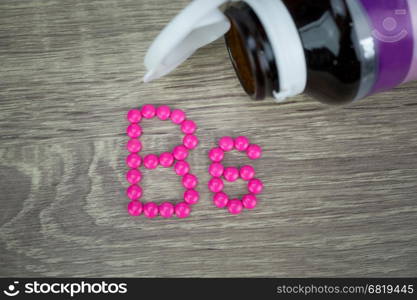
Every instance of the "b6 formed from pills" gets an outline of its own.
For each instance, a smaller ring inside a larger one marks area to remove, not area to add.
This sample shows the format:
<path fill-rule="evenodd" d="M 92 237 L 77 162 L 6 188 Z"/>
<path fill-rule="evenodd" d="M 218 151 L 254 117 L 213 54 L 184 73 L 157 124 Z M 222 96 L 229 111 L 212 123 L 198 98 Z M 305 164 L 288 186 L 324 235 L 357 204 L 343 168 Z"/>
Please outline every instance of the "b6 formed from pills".
<path fill-rule="evenodd" d="M 159 216 L 167 220 L 175 216 L 180 219 L 189 217 L 191 213 L 191 206 L 197 204 L 200 199 L 200 194 L 196 189 L 199 182 L 198 177 L 191 173 L 190 164 L 185 160 L 189 157 L 189 152 L 198 146 L 199 140 L 195 134 L 197 130 L 196 122 L 188 119 L 184 111 L 179 109 L 172 110 L 169 106 L 163 105 L 156 107 L 151 104 L 146 104 L 140 109 L 132 109 L 127 114 L 127 119 L 130 123 L 126 129 L 126 133 L 129 138 L 126 147 L 130 153 L 126 158 L 126 165 L 130 168 L 126 175 L 126 179 L 129 185 L 125 193 L 130 200 L 127 207 L 129 214 L 136 217 L 142 215 L 149 219 L 153 219 Z M 233 138 L 229 136 L 220 137 L 217 146 L 208 151 L 208 156 L 211 162 L 207 172 L 212 176 L 208 183 L 209 190 L 213 193 L 213 204 L 219 208 L 226 208 L 230 214 L 237 215 L 244 210 L 253 210 L 258 204 L 257 195 L 261 194 L 264 186 L 261 180 L 255 177 L 256 173 L 254 167 L 250 165 L 245 165 L 240 167 L 230 166 L 225 167 L 222 163 L 226 153 L 235 150 L 245 153 L 250 160 L 256 160 L 262 157 L 262 148 L 256 144 L 251 144 L 249 139 L 244 136 Z M 143 167 L 151 171 L 159 167 L 172 168 L 177 175 L 181 177 L 181 183 L 184 188 L 183 201 L 176 203 L 165 201 L 160 204 L 153 202 L 142 203 L 143 190 L 140 185 L 143 175 L 139 168 Z M 139 123 L 144 119 L 151 119 L 155 117 L 162 121 L 170 120 L 175 124 L 179 125 L 181 130 L 185 134 L 182 139 L 182 143 L 174 147 L 171 152 L 166 152 L 159 154 L 148 154 L 143 157 L 139 154 L 144 147 L 139 139 L 143 134 L 143 129 Z M 239 178 L 247 182 L 248 193 L 241 198 L 230 198 L 224 191 L 225 182 L 236 182 Z"/>

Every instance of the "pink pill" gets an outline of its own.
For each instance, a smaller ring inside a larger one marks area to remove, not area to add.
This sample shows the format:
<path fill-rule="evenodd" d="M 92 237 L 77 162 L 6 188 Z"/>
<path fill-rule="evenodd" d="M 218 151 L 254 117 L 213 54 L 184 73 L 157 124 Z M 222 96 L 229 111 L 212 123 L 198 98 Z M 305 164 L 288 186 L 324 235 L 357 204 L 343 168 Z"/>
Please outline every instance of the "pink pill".
<path fill-rule="evenodd" d="M 199 142 L 198 138 L 194 135 L 190 134 L 188 134 L 183 137 L 183 145 L 187 148 L 191 150 L 196 148 L 197 147 Z"/>
<path fill-rule="evenodd" d="M 165 202 L 159 205 L 159 214 L 164 218 L 170 218 L 174 215 L 175 209 L 173 204 L 169 202 Z"/>
<path fill-rule="evenodd" d="M 208 183 L 209 190 L 215 193 L 221 192 L 222 191 L 224 187 L 224 183 L 221 179 L 217 177 L 212 177 Z"/>
<path fill-rule="evenodd" d="M 261 158 L 262 154 L 262 150 L 260 146 L 256 144 L 253 144 L 249 145 L 246 151 L 248 158 L 255 160 Z"/>
<path fill-rule="evenodd" d="M 167 168 L 172 166 L 174 162 L 174 157 L 171 153 L 167 152 L 163 153 L 159 156 L 159 161 L 160 165 Z"/>
<path fill-rule="evenodd" d="M 126 191 L 126 194 L 129 199 L 134 201 L 139 199 L 143 196 L 142 195 L 143 192 L 141 187 L 137 185 L 130 185 Z"/>
<path fill-rule="evenodd" d="M 178 161 L 177 163 L 176 161 L 174 168 L 177 175 L 182 176 L 186 175 L 190 171 L 190 167 L 188 163 L 189 162 L 183 161 Z"/>
<path fill-rule="evenodd" d="M 158 167 L 159 161 L 158 156 L 157 156 L 154 154 L 149 154 L 145 156 L 143 160 L 143 165 L 144 163 L 145 168 L 150 169 L 154 169 Z"/>
<path fill-rule="evenodd" d="M 230 200 L 227 207 L 228 207 L 228 211 L 232 214 L 237 215 L 241 213 L 243 209 L 243 205 L 241 201 L 237 199 L 233 199 L 235 200 Z"/>
<path fill-rule="evenodd" d="M 236 138 L 234 142 L 235 148 L 236 150 L 240 151 L 244 151 L 248 148 L 249 144 L 249 140 L 248 138 L 243 136 L 240 136 Z"/>
<path fill-rule="evenodd" d="M 130 123 L 136 123 L 140 122 L 142 118 L 141 111 L 137 109 L 133 109 L 129 111 L 127 115 L 127 118 Z"/>
<path fill-rule="evenodd" d="M 178 218 L 186 218 L 190 215 L 191 211 L 191 207 L 186 203 L 183 202 L 179 203 L 175 206 L 175 213 Z"/>
<path fill-rule="evenodd" d="M 194 189 L 198 184 L 198 178 L 194 174 L 188 173 L 183 176 L 182 181 L 183 186 L 188 189 Z"/>
<path fill-rule="evenodd" d="M 128 213 L 133 216 L 137 216 L 141 215 L 143 210 L 143 206 L 141 202 L 137 201 L 130 201 L 128 205 Z"/>
<path fill-rule="evenodd" d="M 127 144 L 127 148 L 129 152 L 134 153 L 140 152 L 142 149 L 142 144 L 140 140 L 136 139 L 130 139 Z"/>
<path fill-rule="evenodd" d="M 227 152 L 233 150 L 234 146 L 234 141 L 232 137 L 226 136 L 220 139 L 218 144 L 221 149 Z"/>
<path fill-rule="evenodd" d="M 142 178 L 142 175 L 140 171 L 136 169 L 132 169 L 127 172 L 126 177 L 127 181 L 131 184 L 136 184 L 140 182 Z"/>
<path fill-rule="evenodd" d="M 127 127 L 126 131 L 127 135 L 132 138 L 137 138 L 141 136 L 142 134 L 142 129 L 140 125 L 136 124 L 131 124 Z"/>
<path fill-rule="evenodd" d="M 255 179 L 251 179 L 248 183 L 248 189 L 251 193 L 256 194 L 260 194 L 263 190 L 264 186 L 261 180 L 254 178 Z"/>
<path fill-rule="evenodd" d="M 155 106 L 154 106 L 150 104 L 147 104 L 143 106 L 141 110 L 142 114 L 142 117 L 149 119 L 153 118 L 156 114 L 156 110 Z"/>
<path fill-rule="evenodd" d="M 169 119 L 171 114 L 171 111 L 169 107 L 170 106 L 164 105 L 160 106 L 159 106 L 156 111 L 156 114 L 159 119 L 163 121 Z"/>
<path fill-rule="evenodd" d="M 189 153 L 187 148 L 185 146 L 181 145 L 174 147 L 174 148 L 172 152 L 173 155 L 176 160 L 185 160 L 188 156 Z"/>
<path fill-rule="evenodd" d="M 214 194 L 213 199 L 213 201 L 216 207 L 221 208 L 222 208 L 226 207 L 229 201 L 229 199 L 226 193 L 222 192 L 217 192 L 219 193 Z"/>
<path fill-rule="evenodd" d="M 188 134 L 194 134 L 197 129 L 197 126 L 195 122 L 191 120 L 184 120 L 181 124 L 181 129 L 183 133 Z"/>
<path fill-rule="evenodd" d="M 184 192 L 184 201 L 189 204 L 192 205 L 198 203 L 199 199 L 199 192 L 195 190 L 191 189 Z"/>
<path fill-rule="evenodd" d="M 247 209 L 251 210 L 255 208 L 257 205 L 257 199 L 255 195 L 251 194 L 246 194 L 248 195 L 243 196 L 242 201 L 243 206 Z"/>
<path fill-rule="evenodd" d="M 248 181 L 253 178 L 254 178 L 256 173 L 255 174 L 255 170 L 252 166 L 248 165 L 246 165 L 240 168 L 240 176 L 243 180 Z"/>
<path fill-rule="evenodd" d="M 153 202 L 149 202 L 144 205 L 143 212 L 145 216 L 146 217 L 151 219 L 157 217 L 159 212 L 159 209 L 157 204 Z"/>
<path fill-rule="evenodd" d="M 222 176 L 224 171 L 224 167 L 221 163 L 215 162 L 209 166 L 209 174 L 214 177 L 218 177 Z"/>
<path fill-rule="evenodd" d="M 226 180 L 230 182 L 232 182 L 236 181 L 239 177 L 239 172 L 238 168 L 234 167 L 227 167 L 224 171 L 223 175 Z"/>
<path fill-rule="evenodd" d="M 185 120 L 186 116 L 185 112 L 179 109 L 176 109 L 171 112 L 171 116 L 170 117 L 173 123 L 178 124 L 180 124 Z"/>
<path fill-rule="evenodd" d="M 215 162 L 219 162 L 223 160 L 224 156 L 224 151 L 220 148 L 214 148 L 209 151 L 209 157 L 211 161 Z"/>
<path fill-rule="evenodd" d="M 127 166 L 128 166 L 133 169 L 136 168 L 140 167 L 141 163 L 142 163 L 142 159 L 139 155 L 135 153 L 130 153 L 126 158 L 126 162 Z"/>

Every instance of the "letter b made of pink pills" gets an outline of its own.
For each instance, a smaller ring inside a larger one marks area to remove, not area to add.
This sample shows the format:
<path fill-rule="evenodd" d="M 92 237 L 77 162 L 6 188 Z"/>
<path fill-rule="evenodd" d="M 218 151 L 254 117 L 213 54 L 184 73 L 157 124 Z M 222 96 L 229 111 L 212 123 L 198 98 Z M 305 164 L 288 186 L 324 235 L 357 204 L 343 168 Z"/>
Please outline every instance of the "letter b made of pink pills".
<path fill-rule="evenodd" d="M 126 158 L 126 164 L 129 169 L 126 174 L 126 179 L 129 185 L 126 191 L 126 195 L 130 201 L 127 206 L 128 213 L 133 216 L 143 215 L 147 218 L 152 219 L 158 217 L 169 219 L 175 216 L 181 219 L 189 217 L 193 206 L 200 201 L 200 195 L 197 189 L 199 182 L 198 177 L 192 173 L 191 167 L 187 160 L 190 152 L 198 146 L 199 140 L 196 134 L 198 125 L 192 120 L 188 119 L 184 111 L 179 109 L 172 109 L 165 105 L 157 107 L 148 103 L 140 109 L 131 109 L 126 116 L 129 123 L 125 132 L 129 138 L 126 145 L 129 154 Z M 244 210 L 253 210 L 258 204 L 258 196 L 263 192 L 263 182 L 257 178 L 254 167 L 250 165 L 245 165 L 241 167 L 231 166 L 224 167 L 222 162 L 227 152 L 234 150 L 244 152 L 250 160 L 256 160 L 262 157 L 262 150 L 259 145 L 251 144 L 247 137 L 241 136 L 234 138 L 226 136 L 220 139 L 217 146 L 211 149 L 208 154 L 211 163 L 207 170 L 212 177 L 208 183 L 208 188 L 213 194 L 213 203 L 216 208 L 225 208 L 231 214 L 235 215 L 239 214 Z M 158 204 L 154 202 L 144 202 L 142 198 L 143 194 L 143 188 L 140 183 L 143 177 L 141 168 L 152 170 L 158 167 L 171 168 L 180 178 L 184 191 L 183 198 L 178 204 L 167 201 Z M 141 137 L 143 133 L 140 123 L 142 119 L 151 119 L 155 117 L 161 121 L 170 121 L 178 125 L 184 135 L 181 142 L 170 151 L 158 154 L 149 154 L 143 157 L 140 154 L 142 147 Z M 224 181 L 233 182 L 240 178 L 247 182 L 247 193 L 241 199 L 231 198 L 224 192 Z"/>

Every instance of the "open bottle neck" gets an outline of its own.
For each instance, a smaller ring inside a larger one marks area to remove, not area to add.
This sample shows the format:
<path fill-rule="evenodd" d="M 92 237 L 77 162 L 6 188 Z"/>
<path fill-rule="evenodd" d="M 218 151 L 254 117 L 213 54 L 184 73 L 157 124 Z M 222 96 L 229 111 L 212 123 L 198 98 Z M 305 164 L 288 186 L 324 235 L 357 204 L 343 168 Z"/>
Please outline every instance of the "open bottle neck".
<path fill-rule="evenodd" d="M 307 81 L 307 67 L 302 43 L 296 26 L 286 6 L 279 0 L 246 0 L 233 3 L 224 12 L 231 22 L 231 28 L 226 35 L 226 42 L 233 65 L 246 92 L 254 99 L 263 99 L 270 96 L 274 97 L 279 102 L 304 92 Z"/>
<path fill-rule="evenodd" d="M 244 2 L 238 2 L 228 7 L 225 13 L 229 19 L 231 24 L 231 28 L 225 36 L 226 43 L 232 63 L 241 84 L 248 95 L 255 100 L 261 100 L 267 97 L 273 97 L 273 92 L 279 90 L 278 72 L 272 48 L 262 24 L 257 16 L 249 5 Z"/>

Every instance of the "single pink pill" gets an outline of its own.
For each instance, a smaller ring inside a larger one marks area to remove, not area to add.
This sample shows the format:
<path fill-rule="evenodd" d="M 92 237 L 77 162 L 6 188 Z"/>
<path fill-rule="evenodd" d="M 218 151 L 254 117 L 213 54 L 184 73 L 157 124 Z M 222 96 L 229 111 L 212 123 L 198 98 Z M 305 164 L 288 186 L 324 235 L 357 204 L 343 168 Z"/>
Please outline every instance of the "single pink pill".
<path fill-rule="evenodd" d="M 224 187 L 224 183 L 223 180 L 217 177 L 212 177 L 208 183 L 208 186 L 211 192 L 212 191 L 213 193 L 217 193 L 222 191 Z"/>
<path fill-rule="evenodd" d="M 134 153 L 140 152 L 142 149 L 142 144 L 140 140 L 136 139 L 130 139 L 127 144 L 127 148 L 129 152 Z"/>
<path fill-rule="evenodd" d="M 141 110 L 143 118 L 149 119 L 153 118 L 156 114 L 156 107 L 151 104 L 147 104 L 143 106 Z"/>
<path fill-rule="evenodd" d="M 141 121 L 142 117 L 141 111 L 137 109 L 133 109 L 129 111 L 127 115 L 127 118 L 130 123 L 137 123 Z"/>
<path fill-rule="evenodd" d="M 170 117 L 173 123 L 178 124 L 180 124 L 185 120 L 186 116 L 185 112 L 179 109 L 176 109 L 171 112 L 171 116 Z"/>
<path fill-rule="evenodd" d="M 243 205 L 241 201 L 237 199 L 233 199 L 235 200 L 230 200 L 228 204 L 228 211 L 232 214 L 237 215 L 241 213 L 243 209 Z"/>
<path fill-rule="evenodd" d="M 135 169 L 132 169 L 127 172 L 126 177 L 127 181 L 131 184 L 136 184 L 140 182 L 142 178 L 142 174 L 139 170 Z"/>
<path fill-rule="evenodd" d="M 169 202 L 165 202 L 159 205 L 159 214 L 164 218 L 170 218 L 174 215 L 175 209 L 173 204 Z"/>
<path fill-rule="evenodd" d="M 198 178 L 194 174 L 188 173 L 183 176 L 182 181 L 183 186 L 188 189 L 194 189 L 198 184 Z"/>
<path fill-rule="evenodd" d="M 251 193 L 256 194 L 260 194 L 263 190 L 264 186 L 261 180 L 254 178 L 255 179 L 251 179 L 248 183 L 248 189 Z"/>
<path fill-rule="evenodd" d="M 226 168 L 225 169 L 223 175 L 226 180 L 230 182 L 232 182 L 236 181 L 239 177 L 239 172 L 238 168 L 234 167 L 228 167 Z"/>
<path fill-rule="evenodd" d="M 199 199 L 199 192 L 195 190 L 191 189 L 184 192 L 184 201 L 189 204 L 192 205 L 198 203 Z"/>
<path fill-rule="evenodd" d="M 187 148 L 186 147 L 182 145 L 175 146 L 172 152 L 173 155 L 176 160 L 185 160 L 188 156 L 189 153 Z"/>
<path fill-rule="evenodd" d="M 244 181 L 248 181 L 253 178 L 254 178 L 256 173 L 254 168 L 253 167 L 249 165 L 246 165 L 240 168 L 240 176 Z"/>
<path fill-rule="evenodd" d="M 142 195 L 143 192 L 141 187 L 137 185 L 130 185 L 126 191 L 126 194 L 129 199 L 134 201 L 139 199 L 143 196 Z"/>
<path fill-rule="evenodd" d="M 137 201 L 130 201 L 128 205 L 128 213 L 133 216 L 138 216 L 142 214 L 143 210 L 143 206 L 141 202 Z"/>
<path fill-rule="evenodd" d="M 151 219 L 157 217 L 159 212 L 159 209 L 157 204 L 153 202 L 149 202 L 145 204 L 144 205 L 143 212 L 145 216 L 146 217 Z"/>
<path fill-rule="evenodd" d="M 218 144 L 221 149 L 227 152 L 233 150 L 234 146 L 234 142 L 233 138 L 229 136 L 225 136 L 220 139 Z"/>
<path fill-rule="evenodd" d="M 222 208 L 226 207 L 229 201 L 229 199 L 226 193 L 222 192 L 217 192 L 219 193 L 214 194 L 213 199 L 213 201 L 216 207 L 221 208 Z"/>
<path fill-rule="evenodd" d="M 171 114 L 171 111 L 169 107 L 170 106 L 164 105 L 160 106 L 159 106 L 156 111 L 156 114 L 159 119 L 163 121 L 169 119 Z"/>
<path fill-rule="evenodd" d="M 190 171 L 190 167 L 188 163 L 189 162 L 183 161 L 179 161 L 175 163 L 174 168 L 177 175 L 182 176 L 186 175 Z"/>
<path fill-rule="evenodd" d="M 247 209 L 251 210 L 255 208 L 257 205 L 257 199 L 255 195 L 251 194 L 246 194 L 248 195 L 243 196 L 242 201 L 243 206 Z"/>
<path fill-rule="evenodd" d="M 184 120 L 181 124 L 181 129 L 183 133 L 188 134 L 194 134 L 197 129 L 197 126 L 195 122 L 191 120 Z"/>
<path fill-rule="evenodd" d="M 136 124 L 131 124 L 127 127 L 126 131 L 127 135 L 132 138 L 137 138 L 141 136 L 142 134 L 142 129 L 140 125 Z"/>
<path fill-rule="evenodd" d="M 142 163 L 142 159 L 139 155 L 135 153 L 130 153 L 126 158 L 126 162 L 127 166 L 128 166 L 133 169 L 136 168 L 140 167 L 141 163 Z"/>
<path fill-rule="evenodd" d="M 196 148 L 198 146 L 199 142 L 198 138 L 194 135 L 190 134 L 188 134 L 183 137 L 183 145 L 187 148 L 191 150 Z"/>
<path fill-rule="evenodd" d="M 157 156 L 154 154 L 149 154 L 145 156 L 143 160 L 143 165 L 144 163 L 145 168 L 150 169 L 154 169 L 158 167 L 159 161 L 158 156 Z"/>
<path fill-rule="evenodd" d="M 175 206 L 175 213 L 178 218 L 186 218 L 190 215 L 191 211 L 191 207 L 186 203 L 183 202 L 179 203 Z"/>
<path fill-rule="evenodd" d="M 215 162 L 209 166 L 209 174 L 214 177 L 219 177 L 223 175 L 224 171 L 224 167 L 221 163 Z"/>
<path fill-rule="evenodd" d="M 159 164 L 164 167 L 171 167 L 173 165 L 174 161 L 174 157 L 171 153 L 167 152 L 163 153 L 159 156 Z"/>
<path fill-rule="evenodd" d="M 224 151 L 220 148 L 214 148 L 209 151 L 209 157 L 211 161 L 215 162 L 219 162 L 223 160 L 224 156 Z"/>
<path fill-rule="evenodd" d="M 260 146 L 256 144 L 253 144 L 249 145 L 246 151 L 248 158 L 255 160 L 261 158 L 262 154 L 262 150 Z"/>
<path fill-rule="evenodd" d="M 235 148 L 236 150 L 240 151 L 244 151 L 248 148 L 249 144 L 250 143 L 248 138 L 244 136 L 240 136 L 236 138 L 234 142 Z"/>

